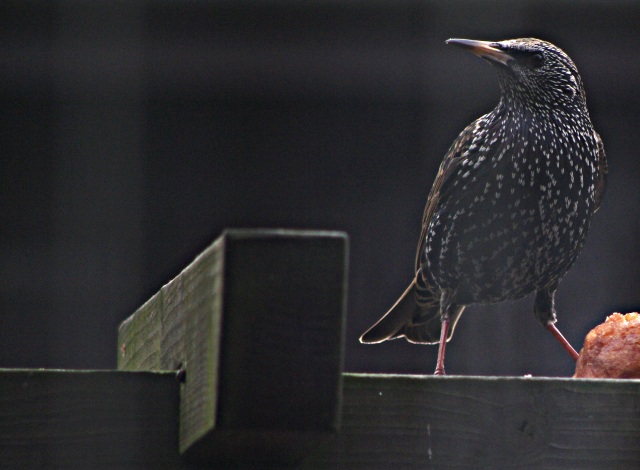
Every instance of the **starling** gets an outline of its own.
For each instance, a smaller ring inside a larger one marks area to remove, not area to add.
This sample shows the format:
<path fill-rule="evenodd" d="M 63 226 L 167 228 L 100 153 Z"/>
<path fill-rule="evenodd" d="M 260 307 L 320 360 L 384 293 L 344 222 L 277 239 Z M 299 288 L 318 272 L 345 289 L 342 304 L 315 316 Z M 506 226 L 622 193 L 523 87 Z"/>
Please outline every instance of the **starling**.
<path fill-rule="evenodd" d="M 413 343 L 440 344 L 435 375 L 443 375 L 445 347 L 465 306 L 519 299 L 535 291 L 534 315 L 576 360 L 577 353 L 557 329 L 554 296 L 560 280 L 573 264 L 584 245 L 592 217 L 599 207 L 606 188 L 607 163 L 602 142 L 589 117 L 582 80 L 572 60 L 561 49 L 548 42 L 531 37 L 493 42 L 450 38 L 447 43 L 459 46 L 488 61 L 497 71 L 501 92 L 500 100 L 495 109 L 479 118 L 462 131 L 445 155 L 426 203 L 416 258 L 414 279 L 392 308 L 359 339 L 363 343 L 376 343 L 402 337 Z"/>

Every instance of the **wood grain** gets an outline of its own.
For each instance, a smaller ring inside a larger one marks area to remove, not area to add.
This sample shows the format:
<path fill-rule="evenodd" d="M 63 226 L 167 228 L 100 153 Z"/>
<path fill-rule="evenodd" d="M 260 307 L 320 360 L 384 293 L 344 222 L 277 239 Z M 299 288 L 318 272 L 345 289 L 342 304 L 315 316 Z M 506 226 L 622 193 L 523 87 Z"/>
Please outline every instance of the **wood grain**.
<path fill-rule="evenodd" d="M 316 449 L 307 448 L 301 462 L 281 460 L 294 443 L 310 442 L 320 436 L 313 430 L 222 428 L 214 439 L 221 452 L 195 463 L 182 458 L 178 450 L 178 428 L 179 386 L 174 373 L 95 371 L 0 370 L 0 468 L 154 468 L 181 469 L 214 468 L 380 469 L 481 468 L 537 468 L 623 469 L 640 468 L 640 383 L 635 380 L 588 380 L 502 377 L 448 377 L 345 374 L 341 432 Z"/>
<path fill-rule="evenodd" d="M 0 468 L 14 469 L 53 468 L 180 468 L 181 460 L 177 450 L 179 387 L 174 373 L 164 372 L 71 371 L 49 370 L 0 370 Z"/>
<path fill-rule="evenodd" d="M 640 468 L 640 382 L 632 380 L 589 380 L 534 378 L 396 376 L 345 374 L 342 429 L 339 435 L 300 467 L 313 469 L 336 468 L 372 469 L 403 468 L 566 468 L 597 469 Z"/>

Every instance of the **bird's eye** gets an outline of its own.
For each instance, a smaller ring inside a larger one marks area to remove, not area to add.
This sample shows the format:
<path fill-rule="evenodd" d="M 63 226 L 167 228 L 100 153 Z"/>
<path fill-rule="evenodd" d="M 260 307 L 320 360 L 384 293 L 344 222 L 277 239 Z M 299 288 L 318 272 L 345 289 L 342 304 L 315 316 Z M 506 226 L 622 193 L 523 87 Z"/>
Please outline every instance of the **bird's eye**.
<path fill-rule="evenodd" d="M 529 63 L 532 68 L 538 68 L 543 65 L 544 61 L 544 56 L 540 53 L 536 53 L 529 57 Z"/>

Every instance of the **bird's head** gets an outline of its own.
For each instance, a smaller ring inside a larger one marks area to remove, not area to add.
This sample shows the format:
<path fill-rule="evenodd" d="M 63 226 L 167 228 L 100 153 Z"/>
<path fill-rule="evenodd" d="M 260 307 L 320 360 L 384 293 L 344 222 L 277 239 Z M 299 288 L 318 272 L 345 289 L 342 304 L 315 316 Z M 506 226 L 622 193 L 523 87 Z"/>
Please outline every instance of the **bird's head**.
<path fill-rule="evenodd" d="M 508 100 L 514 100 L 533 107 L 567 107 L 573 105 L 584 106 L 585 96 L 582 81 L 574 63 L 561 49 L 548 42 L 533 38 L 523 38 L 494 42 L 460 39 L 449 39 L 446 44 L 454 44 L 469 50 L 476 55 L 485 59 L 497 68 L 503 97 Z"/>

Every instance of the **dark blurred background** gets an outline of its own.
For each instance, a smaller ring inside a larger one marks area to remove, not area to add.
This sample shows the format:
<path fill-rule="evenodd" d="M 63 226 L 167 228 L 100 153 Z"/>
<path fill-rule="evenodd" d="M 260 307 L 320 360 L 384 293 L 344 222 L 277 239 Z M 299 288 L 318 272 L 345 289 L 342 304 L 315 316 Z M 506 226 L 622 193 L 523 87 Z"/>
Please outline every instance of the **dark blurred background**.
<path fill-rule="evenodd" d="M 141 1 L 3 1 L 0 11 L 0 367 L 115 368 L 117 325 L 184 267 L 226 227 L 289 227 L 345 230 L 350 236 L 350 271 L 345 370 L 431 373 L 437 349 L 396 341 L 374 346 L 361 346 L 356 338 L 393 303 L 410 279 L 423 206 L 440 161 L 457 132 L 497 103 L 498 87 L 492 67 L 468 53 L 443 43 L 450 36 L 493 40 L 532 35 L 552 41 L 567 51 L 578 65 L 585 82 L 592 119 L 603 137 L 610 164 L 609 190 L 581 257 L 561 284 L 557 298 L 560 328 L 577 348 L 588 331 L 613 311 L 631 311 L 640 308 L 640 157 L 640 4 L 620 1 L 565 2 L 487 1 L 233 1 L 213 2 Z M 447 371 L 458 374 L 497 374 L 572 375 L 574 363 L 534 319 L 532 296 L 518 302 L 468 308 L 448 349 Z"/>

